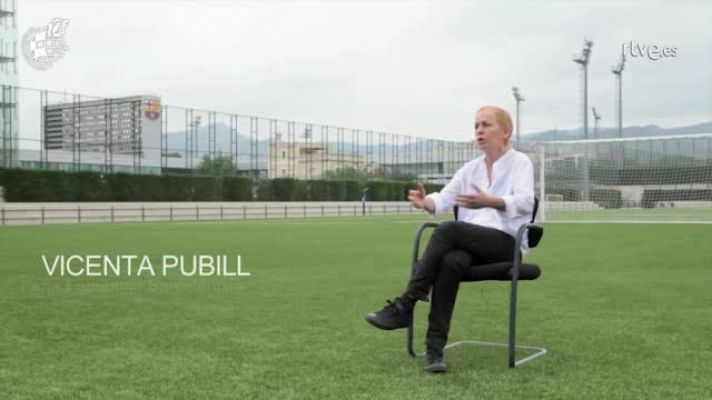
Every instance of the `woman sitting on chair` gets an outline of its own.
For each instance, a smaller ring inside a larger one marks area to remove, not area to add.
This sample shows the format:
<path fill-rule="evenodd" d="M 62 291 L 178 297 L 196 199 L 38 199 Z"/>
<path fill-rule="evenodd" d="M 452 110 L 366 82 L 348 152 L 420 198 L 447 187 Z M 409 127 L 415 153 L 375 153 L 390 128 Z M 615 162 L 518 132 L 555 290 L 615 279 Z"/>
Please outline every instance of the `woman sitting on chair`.
<path fill-rule="evenodd" d="M 531 219 L 534 202 L 534 179 L 532 162 L 526 155 L 513 149 L 511 145 L 512 119 L 504 109 L 487 105 L 477 110 L 475 124 L 476 142 L 483 155 L 465 164 L 439 193 L 426 194 L 423 183 L 409 193 L 409 200 L 414 207 L 438 214 L 451 211 L 454 205 L 459 205 L 458 221 L 443 222 L 435 229 L 404 293 L 379 311 L 366 315 L 366 320 L 379 329 L 390 330 L 407 327 L 412 318 L 413 308 L 417 300 L 428 301 L 427 296 L 432 287 L 432 297 L 426 341 L 427 357 L 425 369 L 429 372 L 447 372 L 443 356 L 460 281 L 464 279 L 471 266 L 512 260 L 517 229 Z"/>

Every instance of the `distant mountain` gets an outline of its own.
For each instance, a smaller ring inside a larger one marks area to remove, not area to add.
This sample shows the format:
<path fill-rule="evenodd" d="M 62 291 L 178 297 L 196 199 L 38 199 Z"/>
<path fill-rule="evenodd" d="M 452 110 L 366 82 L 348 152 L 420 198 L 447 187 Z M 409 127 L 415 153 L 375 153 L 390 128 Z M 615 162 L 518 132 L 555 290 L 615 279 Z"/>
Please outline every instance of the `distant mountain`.
<path fill-rule="evenodd" d="M 201 153 L 210 151 L 210 132 L 207 125 L 203 125 L 198 128 L 192 137 L 185 131 L 168 132 L 166 136 L 167 138 L 167 145 L 168 151 L 182 151 L 188 148 L 196 149 Z M 230 152 L 230 126 L 218 122 L 215 126 L 215 147 L 218 152 Z M 237 136 L 237 146 L 239 154 L 245 152 L 249 153 L 250 145 L 250 138 L 239 134 Z M 265 152 L 267 149 L 267 141 L 263 145 Z M 186 143 L 187 139 L 191 143 Z M 232 146 L 236 145 L 233 141 Z"/>
<path fill-rule="evenodd" d="M 655 136 L 667 136 L 706 133 L 712 133 L 712 121 L 689 126 L 670 128 L 664 128 L 654 125 L 623 127 L 623 138 Z M 373 159 L 379 159 L 379 152 L 386 152 L 386 162 L 391 162 L 390 154 L 396 152 L 403 154 L 407 153 L 406 145 L 394 145 L 390 136 L 386 136 L 385 142 L 379 146 L 380 137 L 375 134 L 372 138 L 374 143 L 369 146 L 361 144 L 357 146 L 351 143 L 345 143 L 342 150 L 348 154 L 372 154 Z M 524 147 L 535 142 L 559 140 L 582 140 L 582 132 L 580 128 L 568 130 L 550 130 L 526 134 L 522 138 Z M 218 122 L 215 126 L 215 148 L 217 152 L 230 153 L 230 126 Z M 210 148 L 210 137 L 207 125 L 198 127 L 196 135 L 192 138 L 192 148 L 197 149 L 199 154 L 207 154 Z M 168 152 L 175 152 L 182 153 L 186 148 L 186 131 L 177 131 L 167 133 L 167 142 Z M 236 138 L 239 159 L 249 159 L 251 151 L 251 142 L 249 137 L 239 133 Z M 411 143 L 411 152 L 415 151 L 417 145 L 423 153 L 431 152 L 440 147 L 437 140 L 421 140 L 422 144 L 418 145 L 419 141 L 414 139 Z M 266 133 L 261 133 L 256 145 L 256 149 L 260 159 L 266 159 L 269 149 L 269 140 Z M 618 131 L 614 128 L 603 128 L 598 131 L 597 138 L 618 138 Z M 336 143 L 336 135 L 332 135 L 330 142 L 335 152 L 339 150 Z M 312 143 L 316 145 L 321 142 L 321 134 L 314 134 Z M 593 128 L 590 126 L 589 137 L 593 139 Z M 304 142 L 304 138 L 298 135 L 297 141 Z"/>
<path fill-rule="evenodd" d="M 230 132 L 230 127 L 222 123 L 215 123 L 215 151 L 231 154 L 231 147 L 237 145 L 237 152 L 240 160 L 250 157 L 251 152 L 256 150 L 260 159 L 266 159 L 269 149 L 270 141 L 266 133 L 260 133 L 255 148 L 251 148 L 251 140 L 248 136 L 238 133 L 231 143 Z M 200 126 L 192 136 L 185 131 L 168 132 L 166 136 L 167 153 L 183 153 L 186 148 L 191 148 L 199 154 L 207 154 L 210 149 L 210 131 L 207 126 Z M 342 148 L 345 154 L 371 154 L 374 159 L 379 159 L 379 152 L 385 152 L 387 163 L 391 159 L 390 154 L 396 151 L 406 153 L 406 145 L 394 145 L 390 136 L 385 136 L 383 144 L 379 145 L 380 138 L 374 134 L 372 138 L 374 144 L 370 146 L 352 143 L 345 143 Z M 426 153 L 439 147 L 437 140 L 428 140 L 423 139 L 420 147 L 424 158 Z M 336 134 L 331 134 L 328 143 L 336 152 L 340 151 L 336 138 Z M 311 143 L 316 146 L 322 141 L 321 133 L 313 134 Z M 411 151 L 414 152 L 419 141 L 411 140 Z M 303 142 L 307 140 L 298 134 L 296 141 Z M 366 141 L 365 135 L 358 141 L 361 143 Z M 287 140 L 283 135 L 282 140 Z"/>
<path fill-rule="evenodd" d="M 712 133 L 712 122 L 707 122 L 694 125 L 674 128 L 662 128 L 656 125 L 637 126 L 623 127 L 623 138 L 640 137 L 646 137 L 667 136 L 706 133 Z M 523 136 L 522 140 L 525 144 L 543 141 L 562 140 L 579 140 L 583 139 L 582 128 L 570 130 L 550 130 L 539 132 L 530 133 Z M 619 138 L 617 129 L 613 128 L 604 128 L 598 130 L 598 134 L 594 138 L 593 127 L 589 126 L 589 139 L 600 138 L 598 139 Z"/>

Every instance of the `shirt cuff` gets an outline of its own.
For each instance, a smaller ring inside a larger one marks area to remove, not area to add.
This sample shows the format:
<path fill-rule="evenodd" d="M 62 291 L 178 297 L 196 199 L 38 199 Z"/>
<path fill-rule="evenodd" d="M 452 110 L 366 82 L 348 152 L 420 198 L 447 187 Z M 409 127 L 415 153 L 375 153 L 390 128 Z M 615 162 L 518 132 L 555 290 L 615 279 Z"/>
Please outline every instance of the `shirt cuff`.
<path fill-rule="evenodd" d="M 432 199 L 435 206 L 435 210 L 431 213 L 430 214 L 434 215 L 442 213 L 443 208 L 444 208 L 442 196 L 440 193 L 434 193 L 426 195 L 428 196 L 425 197 L 428 198 Z"/>
<path fill-rule="evenodd" d="M 503 212 L 505 216 L 509 219 L 511 219 L 521 215 L 527 209 L 526 204 L 528 202 L 526 197 L 514 195 L 506 195 L 501 197 L 505 204 L 505 209 Z"/>

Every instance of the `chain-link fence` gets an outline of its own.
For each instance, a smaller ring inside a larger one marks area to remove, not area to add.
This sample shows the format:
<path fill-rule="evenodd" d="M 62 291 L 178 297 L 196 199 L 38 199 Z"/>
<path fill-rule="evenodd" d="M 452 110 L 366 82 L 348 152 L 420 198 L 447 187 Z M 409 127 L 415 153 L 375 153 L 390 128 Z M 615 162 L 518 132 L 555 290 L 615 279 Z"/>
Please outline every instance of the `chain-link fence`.
<path fill-rule="evenodd" d="M 2 85 L 0 145 L 0 167 L 11 167 L 76 171 L 125 172 L 140 174 L 181 173 L 212 173 L 221 171 L 255 178 L 348 179 L 360 176 L 400 180 L 420 179 L 426 182 L 441 183 L 451 176 L 463 163 L 478 156 L 475 142 L 455 142 L 375 131 L 269 118 L 162 104 L 160 98 L 146 95 L 118 98 L 101 98 L 73 93 L 49 91 Z"/>

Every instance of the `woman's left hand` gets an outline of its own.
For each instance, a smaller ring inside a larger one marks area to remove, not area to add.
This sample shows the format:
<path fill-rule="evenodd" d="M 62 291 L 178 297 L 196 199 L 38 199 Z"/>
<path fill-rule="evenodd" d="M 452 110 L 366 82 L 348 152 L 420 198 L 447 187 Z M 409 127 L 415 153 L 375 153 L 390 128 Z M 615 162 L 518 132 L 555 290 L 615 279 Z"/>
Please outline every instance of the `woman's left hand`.
<path fill-rule="evenodd" d="M 455 198 L 456 202 L 459 206 L 468 208 L 477 209 L 488 207 L 494 207 L 496 198 L 486 193 L 487 192 L 477 185 L 475 187 L 476 191 L 473 193 L 460 195 Z"/>

